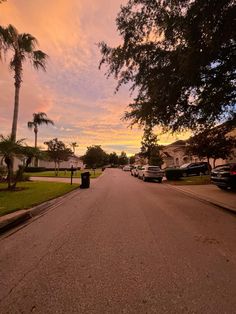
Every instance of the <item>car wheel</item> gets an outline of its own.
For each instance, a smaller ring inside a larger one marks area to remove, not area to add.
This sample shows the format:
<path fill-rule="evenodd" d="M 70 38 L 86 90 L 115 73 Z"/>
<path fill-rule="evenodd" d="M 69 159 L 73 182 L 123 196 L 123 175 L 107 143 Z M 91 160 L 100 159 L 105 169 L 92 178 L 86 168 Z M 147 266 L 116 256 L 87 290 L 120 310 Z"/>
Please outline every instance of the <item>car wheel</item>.
<path fill-rule="evenodd" d="M 147 181 L 146 177 L 144 175 L 142 178 L 144 182 Z"/>
<path fill-rule="evenodd" d="M 188 177 L 188 175 L 185 171 L 183 174 L 183 177 Z"/>

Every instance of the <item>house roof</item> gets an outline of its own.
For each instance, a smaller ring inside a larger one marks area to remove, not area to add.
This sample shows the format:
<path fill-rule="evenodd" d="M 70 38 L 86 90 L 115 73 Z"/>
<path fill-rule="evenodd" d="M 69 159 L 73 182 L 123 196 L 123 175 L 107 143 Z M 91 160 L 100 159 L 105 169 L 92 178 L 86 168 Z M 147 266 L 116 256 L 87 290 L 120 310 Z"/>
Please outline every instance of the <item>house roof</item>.
<path fill-rule="evenodd" d="M 176 141 L 170 144 L 165 146 L 164 149 L 165 147 L 180 146 L 185 146 L 186 142 L 187 141 L 181 140 L 177 140 L 179 141 Z"/>

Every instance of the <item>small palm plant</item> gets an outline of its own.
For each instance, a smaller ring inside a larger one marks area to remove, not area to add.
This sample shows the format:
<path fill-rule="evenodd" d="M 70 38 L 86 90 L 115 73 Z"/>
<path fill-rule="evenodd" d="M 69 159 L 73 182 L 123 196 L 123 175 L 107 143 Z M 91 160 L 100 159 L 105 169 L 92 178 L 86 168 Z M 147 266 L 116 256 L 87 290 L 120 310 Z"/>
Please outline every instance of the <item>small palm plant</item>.
<path fill-rule="evenodd" d="M 0 153 L 2 156 L 2 161 L 4 161 L 5 162 L 7 166 L 7 170 L 8 174 L 7 175 L 8 189 L 12 189 L 15 185 L 12 185 L 13 181 L 13 161 L 15 156 L 22 154 L 22 149 L 23 145 L 22 144 L 24 140 L 23 139 L 16 141 L 13 140 L 11 136 L 4 137 L 3 135 L 0 135 Z"/>
<path fill-rule="evenodd" d="M 1 161 L 0 159 L 0 163 L 1 165 L 3 161 L 6 163 L 7 167 L 7 175 L 8 189 L 10 190 L 14 190 L 18 181 L 19 181 L 25 171 L 32 161 L 33 158 L 42 158 L 42 154 L 40 150 L 34 147 L 31 147 L 23 145 L 24 139 L 18 140 L 19 141 L 14 141 L 11 136 L 4 137 L 3 135 L 0 135 L 0 153 L 2 157 Z M 26 157 L 25 164 L 21 166 L 19 166 L 19 168 L 14 175 L 13 170 L 13 161 L 15 157 L 21 158 L 22 157 Z"/>
<path fill-rule="evenodd" d="M 38 130 L 38 128 L 39 126 L 44 124 L 47 125 L 49 124 L 54 125 L 54 122 L 50 119 L 48 119 L 47 114 L 43 112 L 38 112 L 40 113 L 33 113 L 33 120 L 28 122 L 28 128 L 30 129 L 34 129 L 35 137 L 35 148 L 37 148 Z"/>
<path fill-rule="evenodd" d="M 13 25 L 9 25 L 9 26 L 5 28 L 0 26 L 0 49 L 5 52 L 9 50 L 12 52 L 12 57 L 10 61 L 10 68 L 14 73 L 15 96 L 14 105 L 14 110 L 11 136 L 14 141 L 16 140 L 17 124 L 18 120 L 19 102 L 19 96 L 23 73 L 23 64 L 27 59 L 30 60 L 33 66 L 36 70 L 41 69 L 46 70 L 46 62 L 48 57 L 45 53 L 40 50 L 34 50 L 37 45 L 37 39 L 30 34 L 26 33 L 19 33 L 17 29 Z"/>

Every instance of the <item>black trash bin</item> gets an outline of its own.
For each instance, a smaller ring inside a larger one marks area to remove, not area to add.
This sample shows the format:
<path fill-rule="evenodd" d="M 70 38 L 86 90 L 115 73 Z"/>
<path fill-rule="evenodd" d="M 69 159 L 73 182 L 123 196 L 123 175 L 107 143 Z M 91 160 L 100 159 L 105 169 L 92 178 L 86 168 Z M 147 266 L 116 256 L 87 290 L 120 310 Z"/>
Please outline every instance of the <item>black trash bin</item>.
<path fill-rule="evenodd" d="M 85 173 L 81 173 L 81 183 L 80 188 L 85 189 L 85 188 L 89 188 L 90 186 L 90 173 L 88 172 L 83 172 Z"/>

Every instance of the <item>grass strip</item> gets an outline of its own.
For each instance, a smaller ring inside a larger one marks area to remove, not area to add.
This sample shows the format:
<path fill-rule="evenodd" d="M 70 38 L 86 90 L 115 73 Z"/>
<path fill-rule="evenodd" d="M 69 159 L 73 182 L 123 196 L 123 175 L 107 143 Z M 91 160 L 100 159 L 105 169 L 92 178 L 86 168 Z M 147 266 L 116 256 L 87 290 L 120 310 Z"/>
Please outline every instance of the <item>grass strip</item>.
<path fill-rule="evenodd" d="M 15 211 L 22 209 L 27 209 L 44 202 L 60 196 L 65 194 L 79 187 L 79 184 L 73 184 L 71 185 L 67 183 L 47 182 L 20 182 L 16 187 L 20 189 L 16 191 L 11 191 L 5 190 L 6 184 L 0 182 L 0 216 L 2 216 Z"/>
<path fill-rule="evenodd" d="M 202 185 L 211 184 L 210 176 L 206 175 L 202 176 L 193 176 L 181 178 L 180 180 L 174 181 L 167 181 L 167 183 L 174 185 Z"/>
<path fill-rule="evenodd" d="M 71 175 L 70 171 L 60 171 L 58 172 L 58 176 L 55 175 L 55 171 L 45 171 L 41 172 L 33 172 L 25 173 L 31 177 L 55 177 L 66 178 L 70 178 L 71 176 Z M 100 176 L 102 172 L 101 169 L 97 169 L 95 172 L 92 170 L 88 170 L 90 172 L 90 177 L 91 179 L 96 178 Z M 74 173 L 73 177 L 76 178 L 80 178 L 82 172 L 86 172 L 87 170 L 84 171 L 79 171 L 79 170 L 75 172 Z"/>

